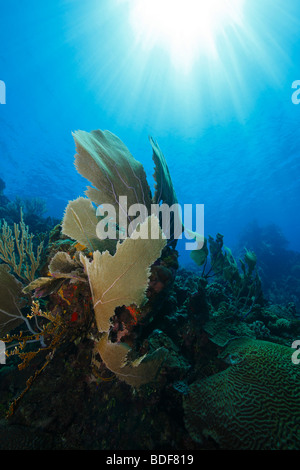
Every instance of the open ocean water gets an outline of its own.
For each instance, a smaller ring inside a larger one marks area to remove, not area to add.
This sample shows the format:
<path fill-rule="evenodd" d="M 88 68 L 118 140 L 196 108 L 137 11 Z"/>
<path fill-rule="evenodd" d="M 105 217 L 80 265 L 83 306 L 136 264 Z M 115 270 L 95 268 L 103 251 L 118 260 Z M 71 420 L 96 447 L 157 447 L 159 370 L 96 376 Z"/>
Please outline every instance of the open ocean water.
<path fill-rule="evenodd" d="M 177 244 L 179 268 L 165 264 L 170 271 L 158 280 L 153 289 L 158 293 L 169 275 L 175 290 L 165 306 L 161 299 L 160 309 L 170 318 L 175 314 L 176 322 L 154 323 L 156 330 L 168 334 L 194 372 L 191 377 L 182 364 L 166 382 L 173 383 L 177 371 L 182 383 L 172 388 L 191 386 L 194 380 L 223 373 L 218 363 L 211 367 L 216 355 L 211 351 L 203 353 L 204 335 L 210 337 L 215 348 L 225 347 L 230 339 L 220 340 L 219 330 L 232 337 L 249 337 L 288 347 L 299 338 L 300 294 L 300 131 L 300 2 L 296 0 L 218 0 L 210 1 L 77 0 L 0 0 L 0 218 L 11 226 L 21 221 L 15 211 L 22 205 L 25 222 L 38 241 L 41 233 L 48 233 L 63 219 L 68 202 L 83 196 L 89 181 L 74 167 L 75 143 L 72 133 L 79 131 L 108 130 L 119 138 L 145 169 L 152 195 L 155 191 L 153 152 L 149 137 L 155 139 L 165 157 L 179 205 L 195 208 L 204 204 L 204 237 L 223 235 L 224 246 L 230 248 L 241 272 L 244 248 L 256 254 L 256 266 L 262 285 L 264 299 L 252 288 L 235 297 L 237 281 L 226 291 L 229 278 L 215 279 L 214 292 L 206 292 L 207 305 L 200 301 L 186 305 L 185 300 L 201 290 L 193 276 L 212 281 L 192 259 L 182 239 Z M 63 448 L 64 431 L 68 449 L 162 449 L 235 448 L 225 432 L 206 415 L 195 424 L 188 416 L 197 401 L 194 395 L 189 403 L 183 397 L 182 425 L 189 438 L 166 431 L 166 435 L 142 440 L 140 446 L 105 436 L 118 431 L 112 417 L 111 431 L 103 428 L 93 440 L 79 440 L 80 430 L 68 434 L 72 421 L 63 416 L 64 425 L 48 424 L 31 409 L 29 417 L 17 420 L 13 429 L 22 434 L 21 426 L 33 422 L 32 439 L 21 441 L 20 448 L 46 448 L 46 437 L 58 433 L 62 439 L 49 444 L 50 448 Z M 261 441 L 268 425 L 250 448 L 300 448 L 300 433 L 273 436 L 267 443 Z M 1 414 L 7 404 L 19 395 L 22 388 L 13 378 L 14 388 L 3 371 Z M 216 327 L 206 323 L 221 315 L 221 311 L 240 313 L 238 325 L 233 320 Z M 0 449 L 11 448 L 16 435 L 1 422 L 0 431 L 6 436 Z M 53 299 L 43 307 L 53 308 L 65 301 L 70 308 L 70 292 L 59 290 L 60 300 Z M 183 327 L 180 318 L 206 311 L 202 320 Z M 83 301 L 77 299 L 78 304 L 69 312 L 72 324 L 80 318 Z M 128 325 L 119 319 L 122 330 L 114 324 L 117 339 L 121 338 Z M 131 339 L 127 344 L 141 346 L 150 330 L 146 330 L 136 343 Z M 1 300 L 10 295 L 0 290 L 0 310 L 7 312 L 8 307 Z M 285 427 L 300 428 L 299 414 Z M 34 441 L 39 425 L 45 434 L 45 439 Z M 245 450 L 248 437 L 237 431 L 242 446 Z M 40 276 L 47 276 L 48 252 Z M 150 433 L 151 423 L 147 417 L 144 429 Z M 82 432 L 86 433 L 91 424 L 88 417 Z M 156 394 L 151 406 L 164 400 Z M 200 366 L 195 359 L 196 350 L 201 352 Z M 151 346 L 166 346 L 166 340 L 161 340 Z M 240 422 L 228 428 L 233 435 Z M 116 403 L 121 392 L 113 388 Z M 194 213 L 192 230 L 198 229 Z M 41 415 L 52 414 L 41 406 Z M 124 410 L 120 412 L 125 421 L 129 419 Z M 240 330 L 243 321 L 250 330 Z M 173 416 L 175 410 L 170 407 L 168 417 Z M 163 421 L 158 412 L 157 427 Z M 270 349 L 270 358 L 279 353 Z M 210 386 L 205 383 L 203 389 L 205 394 Z M 123 430 L 132 433 L 133 425 Z M 103 380 L 103 388 L 112 386 Z M 137 406 L 131 395 L 131 407 Z M 241 414 L 239 402 L 233 402 Z M 101 379 L 88 377 L 98 384 Z"/>

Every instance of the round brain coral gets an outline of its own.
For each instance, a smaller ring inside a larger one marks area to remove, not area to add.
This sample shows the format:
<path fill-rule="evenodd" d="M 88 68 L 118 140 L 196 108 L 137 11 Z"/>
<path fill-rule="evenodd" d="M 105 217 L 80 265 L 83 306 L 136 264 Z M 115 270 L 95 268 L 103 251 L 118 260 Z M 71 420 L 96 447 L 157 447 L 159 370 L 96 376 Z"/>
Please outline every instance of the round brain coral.
<path fill-rule="evenodd" d="M 232 342 L 226 347 L 221 356 L 231 364 L 226 370 L 190 385 L 190 394 L 184 397 L 185 423 L 190 436 L 196 441 L 202 443 L 203 437 L 212 438 L 220 449 L 255 449 L 259 450 L 284 449 L 300 449 L 300 365 L 292 364 L 291 357 L 293 352 L 291 348 L 270 342 L 244 338 Z"/>

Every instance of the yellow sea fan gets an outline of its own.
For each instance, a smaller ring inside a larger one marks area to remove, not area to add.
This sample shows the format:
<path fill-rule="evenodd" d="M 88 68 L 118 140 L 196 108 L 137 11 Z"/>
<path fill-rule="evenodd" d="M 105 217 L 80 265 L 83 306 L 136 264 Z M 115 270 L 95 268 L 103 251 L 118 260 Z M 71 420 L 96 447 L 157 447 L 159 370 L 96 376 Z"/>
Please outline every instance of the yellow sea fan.
<path fill-rule="evenodd" d="M 161 347 L 150 354 L 141 357 L 132 362 L 127 362 L 127 357 L 130 350 L 129 346 L 123 343 L 113 343 L 108 340 L 108 334 L 106 333 L 101 337 L 100 341 L 96 344 L 96 348 L 107 368 L 116 374 L 119 379 L 134 387 L 138 388 L 142 385 L 153 381 L 156 377 L 165 359 L 168 352 L 165 348 Z"/>
<path fill-rule="evenodd" d="M 88 187 L 85 194 L 98 206 L 102 204 L 112 204 L 119 211 L 118 198 L 121 195 L 127 196 L 128 207 L 134 204 L 139 203 L 143 204 L 149 212 L 151 202 L 150 193 L 150 189 L 146 178 L 146 174 L 142 164 L 133 157 L 123 142 L 111 132 L 107 131 L 95 130 L 89 133 L 78 129 L 73 135 L 76 145 L 76 150 L 75 165 L 78 172 L 92 183 L 93 187 Z"/>
<path fill-rule="evenodd" d="M 140 306 L 144 299 L 150 273 L 150 267 L 160 256 L 162 250 L 166 244 L 166 239 L 159 226 L 159 222 L 156 216 L 152 215 L 147 218 L 144 223 L 137 227 L 130 237 L 124 240 L 122 243 L 118 242 L 116 252 L 113 256 L 107 251 L 101 253 L 98 251 L 94 252 L 94 259 L 91 261 L 81 253 L 80 258 L 82 263 L 88 276 L 92 295 L 97 326 L 100 332 L 108 331 L 110 327 L 110 319 L 114 314 L 115 308 L 119 306 L 134 304 Z M 151 238 L 151 231 L 157 233 L 157 238 Z"/>

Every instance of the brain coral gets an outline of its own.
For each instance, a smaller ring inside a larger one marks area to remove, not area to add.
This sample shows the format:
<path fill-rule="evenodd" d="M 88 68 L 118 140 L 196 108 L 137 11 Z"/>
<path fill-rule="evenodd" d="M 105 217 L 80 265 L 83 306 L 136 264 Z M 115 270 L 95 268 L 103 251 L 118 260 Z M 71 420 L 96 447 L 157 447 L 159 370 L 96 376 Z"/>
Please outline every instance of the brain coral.
<path fill-rule="evenodd" d="M 280 449 L 300 449 L 300 367 L 292 363 L 291 358 L 293 350 L 288 347 L 273 343 L 249 338 L 243 338 L 232 342 L 225 349 L 221 355 L 230 365 L 226 370 L 192 384 L 188 395 L 184 397 L 185 424 L 190 436 L 196 441 L 202 443 L 203 437 L 212 438 L 220 449 L 259 449 L 263 450 Z"/>

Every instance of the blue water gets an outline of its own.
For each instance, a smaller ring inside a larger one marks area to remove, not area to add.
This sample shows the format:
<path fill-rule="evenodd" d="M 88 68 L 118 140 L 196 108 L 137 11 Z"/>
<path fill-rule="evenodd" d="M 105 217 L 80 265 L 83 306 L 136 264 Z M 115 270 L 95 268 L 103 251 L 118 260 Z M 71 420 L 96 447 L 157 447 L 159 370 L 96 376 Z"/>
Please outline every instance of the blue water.
<path fill-rule="evenodd" d="M 300 183 L 300 107 L 292 103 L 292 83 L 300 78 L 300 0 L 246 0 L 243 29 L 236 35 L 228 31 L 228 43 L 218 40 L 219 62 L 210 61 L 209 57 L 198 59 L 188 74 L 174 67 L 166 51 L 158 45 L 151 51 L 147 51 L 137 42 L 128 20 L 128 4 L 116 0 L 84 1 L 44 0 L 0 0 L 0 79 L 6 84 L 6 104 L 0 106 L 0 145 L 1 177 L 6 183 L 6 195 L 12 199 L 17 195 L 24 197 L 37 196 L 46 199 L 49 214 L 60 218 L 68 201 L 83 194 L 87 183 L 76 171 L 73 164 L 75 149 L 71 131 L 78 130 L 108 129 L 122 139 L 136 159 L 142 162 L 152 185 L 153 164 L 148 135 L 152 135 L 158 142 L 165 155 L 180 204 L 205 204 L 205 235 L 222 233 L 227 246 L 234 246 L 247 223 L 256 220 L 260 226 L 275 222 L 289 242 L 289 248 L 299 251 L 300 224 L 299 217 Z M 189 258 L 182 252 L 182 261 Z"/>

